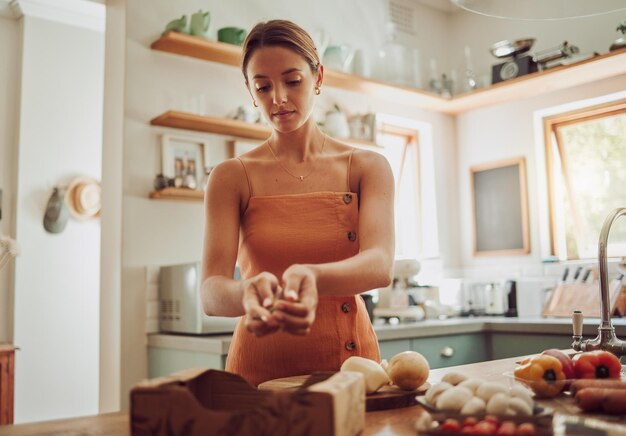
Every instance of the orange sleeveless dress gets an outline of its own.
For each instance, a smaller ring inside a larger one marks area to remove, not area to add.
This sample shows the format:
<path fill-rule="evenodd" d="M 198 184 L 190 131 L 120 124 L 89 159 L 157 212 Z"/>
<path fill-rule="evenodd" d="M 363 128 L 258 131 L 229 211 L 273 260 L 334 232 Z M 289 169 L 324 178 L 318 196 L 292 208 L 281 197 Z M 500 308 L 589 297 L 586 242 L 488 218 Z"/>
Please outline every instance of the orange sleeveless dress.
<path fill-rule="evenodd" d="M 285 269 L 296 262 L 313 264 L 337 261 L 356 255 L 359 251 L 358 223 L 359 217 L 357 193 L 347 192 L 316 192 L 300 194 L 253 196 L 249 178 L 250 200 L 242 218 L 238 261 L 242 277 L 248 278 L 264 271 L 271 272 L 280 280 Z M 315 371 L 337 371 L 349 356 L 361 356 L 380 362 L 378 341 L 368 316 L 363 299 L 358 295 L 337 297 L 323 296 L 323 289 L 317 289 L 320 294 L 315 321 L 308 336 L 297 336 L 279 331 L 259 338 L 246 330 L 243 316 L 236 325 L 226 362 L 226 370 L 240 375 L 255 386 L 267 380 L 297 375 L 309 374 Z M 348 162 L 348 181 L 351 158 Z"/>

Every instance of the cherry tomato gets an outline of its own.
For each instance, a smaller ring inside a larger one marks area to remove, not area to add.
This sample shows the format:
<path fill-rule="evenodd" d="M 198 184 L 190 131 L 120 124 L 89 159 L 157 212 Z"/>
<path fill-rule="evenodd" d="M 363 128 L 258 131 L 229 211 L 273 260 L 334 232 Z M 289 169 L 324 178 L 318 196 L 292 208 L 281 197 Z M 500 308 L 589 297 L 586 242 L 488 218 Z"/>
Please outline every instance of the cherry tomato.
<path fill-rule="evenodd" d="M 461 431 L 461 426 L 457 420 L 452 418 L 448 418 L 442 423 L 440 427 L 441 431 L 449 432 L 452 433 L 456 433 Z"/>

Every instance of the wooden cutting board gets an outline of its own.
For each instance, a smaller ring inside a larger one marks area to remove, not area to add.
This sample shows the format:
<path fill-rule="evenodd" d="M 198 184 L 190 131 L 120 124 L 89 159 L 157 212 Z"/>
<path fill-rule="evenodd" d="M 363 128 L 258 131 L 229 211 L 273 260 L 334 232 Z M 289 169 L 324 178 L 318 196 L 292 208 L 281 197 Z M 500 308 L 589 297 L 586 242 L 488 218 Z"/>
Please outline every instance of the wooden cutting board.
<path fill-rule="evenodd" d="M 423 395 L 431 385 L 427 382 L 415 390 L 411 391 L 402 390 L 392 385 L 383 386 L 380 390 L 372 394 L 366 395 L 366 411 L 370 411 L 385 410 L 412 406 L 418 403 L 416 399 L 417 395 Z M 326 380 L 336 372 L 316 372 L 310 375 L 304 375 L 281 378 L 272 380 L 262 383 L 258 387 L 259 390 L 275 390 L 273 391 L 303 389 L 314 384 Z"/>

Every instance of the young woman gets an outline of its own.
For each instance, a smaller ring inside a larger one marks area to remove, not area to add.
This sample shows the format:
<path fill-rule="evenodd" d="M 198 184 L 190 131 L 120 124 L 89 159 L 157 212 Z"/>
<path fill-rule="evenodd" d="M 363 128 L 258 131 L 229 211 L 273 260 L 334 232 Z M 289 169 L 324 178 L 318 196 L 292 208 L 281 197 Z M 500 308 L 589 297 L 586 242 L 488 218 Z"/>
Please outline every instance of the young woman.
<path fill-rule="evenodd" d="M 322 371 L 337 371 L 346 358 L 356 355 L 380 361 L 377 339 L 370 322 L 360 292 L 387 286 L 391 279 L 394 254 L 393 207 L 393 175 L 385 158 L 377 153 L 355 149 L 324 135 L 311 116 L 316 98 L 321 92 L 324 70 L 311 37 L 294 23 L 281 19 L 257 24 L 248 35 L 243 48 L 242 71 L 254 105 L 260 109 L 272 127 L 270 138 L 251 151 L 220 164 L 211 172 L 205 197 L 206 220 L 204 238 L 202 299 L 205 313 L 218 316 L 243 316 L 236 327 L 226 363 L 226 370 L 239 374 L 255 385 L 271 379 Z M 243 280 L 232 280 L 234 267 L 238 259 Z"/>

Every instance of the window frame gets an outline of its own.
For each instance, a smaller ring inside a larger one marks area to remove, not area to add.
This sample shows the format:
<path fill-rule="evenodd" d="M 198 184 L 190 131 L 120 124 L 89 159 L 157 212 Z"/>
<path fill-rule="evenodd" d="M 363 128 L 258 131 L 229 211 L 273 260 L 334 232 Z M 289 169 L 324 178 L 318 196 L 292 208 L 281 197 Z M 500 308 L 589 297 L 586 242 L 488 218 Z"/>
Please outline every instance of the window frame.
<path fill-rule="evenodd" d="M 555 167 L 555 159 L 559 159 L 563 162 L 560 170 L 565 172 L 565 189 L 571 191 L 567 162 L 561 160 L 564 155 L 563 144 L 560 138 L 559 127 L 585 122 L 626 113 L 626 99 L 622 98 L 604 103 L 547 116 L 542 118 L 543 124 L 543 138 L 546 167 L 547 197 L 549 236 L 549 254 L 562 260 L 569 261 L 583 260 L 588 258 L 568 259 L 566 253 L 560 253 L 558 241 L 559 233 L 556 227 L 557 222 L 555 201 L 556 177 L 560 176 Z M 574 206 L 575 214 L 574 218 L 575 222 L 581 220 L 577 215 L 577 210 Z M 559 156 L 555 157 L 552 150 L 558 150 Z M 572 197 L 572 202 L 576 200 Z M 581 232 L 580 228 L 576 232 Z"/>

